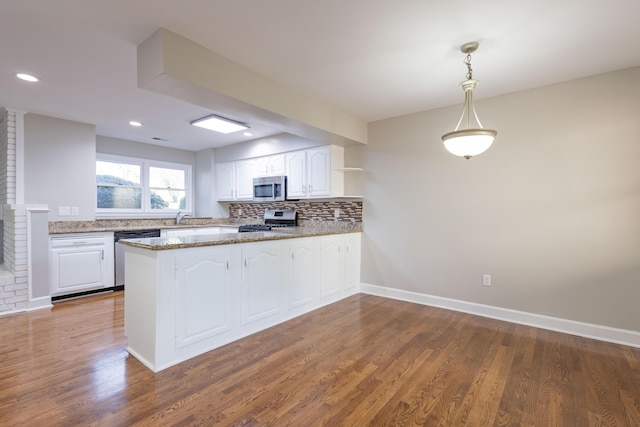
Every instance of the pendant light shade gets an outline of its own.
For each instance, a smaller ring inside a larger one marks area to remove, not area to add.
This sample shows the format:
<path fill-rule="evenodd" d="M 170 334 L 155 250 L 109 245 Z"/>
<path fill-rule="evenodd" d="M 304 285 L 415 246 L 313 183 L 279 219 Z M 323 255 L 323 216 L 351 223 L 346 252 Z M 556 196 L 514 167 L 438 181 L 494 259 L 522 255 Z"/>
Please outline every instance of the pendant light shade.
<path fill-rule="evenodd" d="M 442 136 L 442 139 L 446 149 L 451 153 L 457 156 L 464 157 L 468 159 L 485 151 L 491 146 L 497 134 L 496 130 L 480 129 L 465 129 L 467 130 L 456 131 L 448 133 Z"/>
<path fill-rule="evenodd" d="M 463 81 L 460 85 L 465 93 L 465 98 L 462 113 L 454 131 L 447 133 L 442 136 L 442 140 L 446 149 L 452 154 L 468 159 L 485 151 L 491 146 L 497 134 L 497 131 L 483 128 L 477 115 L 473 101 L 473 91 L 479 82 L 473 79 L 471 65 L 471 53 L 475 51 L 478 47 L 478 42 L 469 42 L 461 46 L 461 52 L 468 54 L 464 62 L 467 66 L 468 70 L 467 75 L 467 80 Z M 459 130 L 460 126 L 464 121 L 467 127 Z M 475 121 L 475 126 L 472 127 L 472 116 Z"/>

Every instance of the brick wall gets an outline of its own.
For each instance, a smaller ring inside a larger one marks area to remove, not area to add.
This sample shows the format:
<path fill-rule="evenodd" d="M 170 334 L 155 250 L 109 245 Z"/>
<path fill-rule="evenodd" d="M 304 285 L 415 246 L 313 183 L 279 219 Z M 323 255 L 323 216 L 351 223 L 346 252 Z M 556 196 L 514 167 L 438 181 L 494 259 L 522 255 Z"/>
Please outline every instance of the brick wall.
<path fill-rule="evenodd" d="M 0 108 L 0 200 L 1 204 L 14 204 L 16 201 L 16 112 L 4 108 Z"/>
<path fill-rule="evenodd" d="M 26 309 L 28 304 L 28 277 L 27 254 L 27 213 L 26 209 L 14 209 L 12 205 L 5 205 L 4 214 L 5 229 L 13 230 L 11 233 L 6 233 L 4 237 L 5 255 L 4 270 L 13 274 L 0 277 L 0 312 L 7 311 L 20 311 Z"/>
<path fill-rule="evenodd" d="M 0 213 L 2 221 L 3 234 L 2 249 L 2 275 L 0 275 L 0 312 L 7 312 L 20 311 L 26 309 L 28 304 L 28 270 L 27 259 L 28 255 L 27 228 L 27 210 L 16 205 L 16 112 L 0 107 Z"/>

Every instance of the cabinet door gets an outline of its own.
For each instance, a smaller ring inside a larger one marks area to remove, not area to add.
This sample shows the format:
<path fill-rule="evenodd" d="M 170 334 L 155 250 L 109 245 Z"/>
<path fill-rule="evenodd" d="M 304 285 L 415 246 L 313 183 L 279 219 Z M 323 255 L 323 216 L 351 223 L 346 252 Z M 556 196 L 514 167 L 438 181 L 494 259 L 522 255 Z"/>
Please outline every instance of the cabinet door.
<path fill-rule="evenodd" d="M 221 334 L 231 329 L 231 297 L 230 252 L 227 247 L 223 249 L 212 250 L 196 255 L 190 255 L 176 256 L 176 290 L 175 295 L 176 303 L 176 348 L 187 346 L 195 342 Z"/>
<path fill-rule="evenodd" d="M 104 261 L 105 253 L 105 246 L 101 241 L 101 244 L 88 246 L 68 247 L 55 247 L 50 249 L 50 283 L 52 295 L 60 295 L 69 294 L 86 290 L 102 288 L 107 280 Z"/>
<path fill-rule="evenodd" d="M 267 156 L 264 157 L 261 157 L 254 159 L 254 170 L 255 176 L 270 176 L 270 158 Z"/>
<path fill-rule="evenodd" d="M 242 296 L 241 323 L 246 325 L 259 320 L 279 314 L 282 291 L 280 285 L 280 245 L 276 243 L 264 243 L 247 246 L 242 249 Z"/>
<path fill-rule="evenodd" d="M 279 155 L 274 155 L 269 157 L 269 169 L 268 171 L 270 175 L 282 175 L 286 174 L 285 157 L 284 153 Z"/>
<path fill-rule="evenodd" d="M 255 161 L 253 160 L 248 160 L 240 161 L 235 163 L 236 179 L 236 199 L 253 199 L 253 179 L 255 175 Z"/>
<path fill-rule="evenodd" d="M 331 195 L 331 154 L 330 147 L 326 146 L 307 150 L 307 183 L 308 187 L 307 192 L 308 197 L 328 196 Z"/>
<path fill-rule="evenodd" d="M 344 259 L 340 236 L 330 236 L 321 238 L 321 298 L 325 298 L 343 291 L 344 287 Z"/>
<path fill-rule="evenodd" d="M 218 191 L 218 200 L 235 200 L 235 165 L 232 163 L 220 163 L 216 164 Z"/>
<path fill-rule="evenodd" d="M 286 153 L 285 157 L 287 181 L 287 198 L 302 198 L 306 197 L 306 151 L 298 151 L 296 152 Z"/>
<path fill-rule="evenodd" d="M 293 239 L 289 245 L 290 269 L 290 279 L 288 297 L 289 309 L 302 306 L 315 302 L 319 299 L 320 279 L 320 266 L 318 262 L 317 263 L 319 247 L 316 239 Z"/>
<path fill-rule="evenodd" d="M 361 245 L 361 235 L 358 233 L 344 235 L 345 261 L 345 291 L 349 294 L 355 293 L 358 289 L 360 282 Z"/>

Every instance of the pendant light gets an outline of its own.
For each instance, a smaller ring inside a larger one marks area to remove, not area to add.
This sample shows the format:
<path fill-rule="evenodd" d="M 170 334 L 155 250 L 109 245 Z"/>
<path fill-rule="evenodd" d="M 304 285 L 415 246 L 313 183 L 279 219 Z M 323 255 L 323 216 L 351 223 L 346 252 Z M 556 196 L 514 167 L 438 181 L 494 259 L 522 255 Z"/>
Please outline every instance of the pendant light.
<path fill-rule="evenodd" d="M 470 42 L 461 45 L 461 51 L 467 55 L 463 62 L 467 65 L 467 69 L 466 80 L 460 83 L 460 87 L 465 91 L 465 98 L 462 113 L 454 131 L 447 133 L 442 136 L 442 140 L 446 149 L 452 154 L 468 159 L 485 151 L 491 146 L 497 134 L 497 130 L 485 129 L 483 128 L 477 115 L 473 102 L 473 91 L 479 82 L 473 79 L 471 64 L 471 53 L 477 50 L 479 42 Z M 466 129 L 459 129 L 465 118 L 466 115 Z M 478 127 L 472 127 L 472 115 Z"/>

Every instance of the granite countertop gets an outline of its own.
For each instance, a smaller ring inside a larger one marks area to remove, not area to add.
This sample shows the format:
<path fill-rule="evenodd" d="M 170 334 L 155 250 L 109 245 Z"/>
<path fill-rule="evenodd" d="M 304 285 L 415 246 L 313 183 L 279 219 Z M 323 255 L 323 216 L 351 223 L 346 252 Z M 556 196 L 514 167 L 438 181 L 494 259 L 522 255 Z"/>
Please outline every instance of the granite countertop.
<path fill-rule="evenodd" d="M 151 250 L 165 250 L 209 246 L 276 240 L 327 235 L 360 232 L 362 231 L 360 226 L 348 227 L 332 227 L 328 225 L 314 226 L 292 227 L 275 231 L 256 232 L 234 233 L 203 235 L 192 235 L 161 238 L 125 239 L 119 241 L 124 245 Z"/>
<path fill-rule="evenodd" d="M 203 228 L 210 227 L 238 227 L 240 224 L 235 220 L 227 218 L 197 218 L 187 217 L 182 220 L 180 224 L 176 224 L 174 219 L 112 219 L 114 220 L 103 219 L 92 221 L 55 221 L 49 222 L 49 234 L 80 233 L 102 232 L 133 231 L 157 229 Z M 241 223 L 245 224 L 251 221 L 244 221 Z"/>

